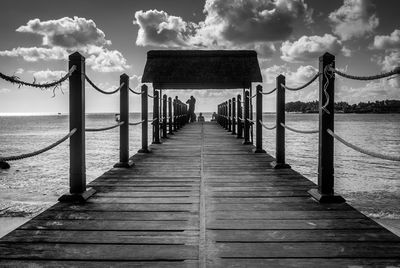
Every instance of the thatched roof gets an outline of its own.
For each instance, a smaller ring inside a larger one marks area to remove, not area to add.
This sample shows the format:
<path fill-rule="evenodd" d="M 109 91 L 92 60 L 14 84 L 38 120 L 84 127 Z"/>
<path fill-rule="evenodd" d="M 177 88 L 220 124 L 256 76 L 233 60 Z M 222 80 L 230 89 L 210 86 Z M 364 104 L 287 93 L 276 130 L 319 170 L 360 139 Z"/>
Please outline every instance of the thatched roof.
<path fill-rule="evenodd" d="M 252 82 L 262 82 L 262 79 L 256 53 L 255 51 L 241 50 L 236 51 L 232 50 L 152 50 L 147 53 L 147 60 L 142 78 L 142 83 L 153 83 L 154 88 L 163 89 L 201 89 L 218 88 L 222 89 L 237 88 L 249 88 Z"/>

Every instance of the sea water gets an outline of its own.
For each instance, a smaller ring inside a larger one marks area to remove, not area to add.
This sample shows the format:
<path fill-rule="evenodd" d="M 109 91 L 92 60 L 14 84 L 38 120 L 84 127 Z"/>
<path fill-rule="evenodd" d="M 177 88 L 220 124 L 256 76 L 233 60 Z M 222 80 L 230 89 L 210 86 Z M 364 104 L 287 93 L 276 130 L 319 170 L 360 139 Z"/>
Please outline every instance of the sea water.
<path fill-rule="evenodd" d="M 0 216 L 31 217 L 55 203 L 61 194 L 68 192 L 69 154 L 68 141 L 41 155 L 32 158 L 10 162 L 11 168 L 7 170 L 0 170 Z M 371 157 L 359 153 L 335 141 L 335 191 L 345 197 L 347 201 L 367 215 L 375 218 L 394 219 L 400 220 L 400 163 Z M 16 155 L 33 151 L 46 146 L 62 137 L 68 133 L 68 115 L 54 116 L 0 116 L 0 156 Z M 391 155 L 400 155 L 400 114 L 335 114 L 335 133 L 352 143 L 369 150 Z M 87 182 L 91 181 L 112 167 L 119 159 L 119 128 L 107 131 L 86 133 L 86 162 Z M 313 182 L 317 182 L 318 152 L 318 134 L 298 134 L 286 130 L 286 162 Z M 318 114 L 286 114 L 286 125 L 303 130 L 318 129 Z M 93 128 L 109 126 L 116 123 L 114 114 L 92 114 L 86 116 L 86 127 Z M 130 126 L 130 154 L 137 152 L 141 144 L 141 126 Z M 269 154 L 275 156 L 275 130 L 270 131 L 263 129 L 263 146 Z M 273 126 L 275 122 L 275 114 L 265 114 L 262 119 L 266 125 Z M 130 122 L 140 121 L 140 114 L 131 114 Z M 204 113 L 206 121 L 210 120 L 212 114 Z M 149 131 L 149 141 L 151 141 L 151 136 Z"/>

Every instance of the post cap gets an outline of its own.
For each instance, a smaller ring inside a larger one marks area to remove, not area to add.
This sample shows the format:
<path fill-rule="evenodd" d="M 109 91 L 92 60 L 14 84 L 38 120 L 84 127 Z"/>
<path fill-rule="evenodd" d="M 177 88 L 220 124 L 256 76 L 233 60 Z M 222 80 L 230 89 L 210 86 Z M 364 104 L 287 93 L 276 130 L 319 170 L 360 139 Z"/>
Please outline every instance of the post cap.
<path fill-rule="evenodd" d="M 327 52 L 325 53 L 321 56 L 319 58 L 320 61 L 333 61 L 335 60 L 335 56 L 334 55 L 329 53 L 330 52 Z"/>
<path fill-rule="evenodd" d="M 146 89 L 149 87 L 145 84 L 144 84 L 140 87 L 143 89 L 141 90 Z"/>
<path fill-rule="evenodd" d="M 76 52 L 73 53 L 69 55 L 69 60 L 77 60 L 79 59 L 83 61 L 85 60 L 85 57 L 80 54 L 80 53 L 76 51 Z"/>
<path fill-rule="evenodd" d="M 129 76 L 125 73 L 124 73 L 120 75 L 120 78 L 128 78 L 129 80 Z"/>
<path fill-rule="evenodd" d="M 261 85 L 258 85 L 257 84 L 256 89 L 261 91 L 262 90 L 262 86 Z"/>

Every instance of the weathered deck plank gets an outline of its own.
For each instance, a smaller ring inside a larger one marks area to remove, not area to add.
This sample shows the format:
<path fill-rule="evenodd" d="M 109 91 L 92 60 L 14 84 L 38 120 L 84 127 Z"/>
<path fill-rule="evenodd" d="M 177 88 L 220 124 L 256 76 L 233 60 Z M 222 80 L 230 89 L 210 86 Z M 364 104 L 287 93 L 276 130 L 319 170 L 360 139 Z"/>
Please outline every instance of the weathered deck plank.
<path fill-rule="evenodd" d="M 241 141 L 215 124 L 193 124 L 186 127 L 160 145 L 152 145 L 152 154 L 136 154 L 132 158 L 136 164 L 132 169 L 111 169 L 89 185 L 98 191 L 86 204 L 57 204 L 0 240 L 0 267 L 219 267 L 329 267 L 354 266 L 373 267 L 400 266 L 400 238 L 388 231 L 347 204 L 320 204 L 311 199 L 307 191 L 316 186 L 294 170 L 274 170 L 269 166 L 273 158 L 269 155 L 252 153 L 252 146 L 242 145 Z"/>

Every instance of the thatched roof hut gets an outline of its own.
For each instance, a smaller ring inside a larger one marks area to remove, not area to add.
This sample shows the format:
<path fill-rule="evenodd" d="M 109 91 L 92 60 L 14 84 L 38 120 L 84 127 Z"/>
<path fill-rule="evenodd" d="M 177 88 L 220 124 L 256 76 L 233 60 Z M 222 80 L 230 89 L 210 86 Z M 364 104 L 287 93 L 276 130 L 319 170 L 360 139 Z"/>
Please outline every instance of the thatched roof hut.
<path fill-rule="evenodd" d="M 153 83 L 153 87 L 157 89 L 220 89 L 243 88 L 249 88 L 252 82 L 262 82 L 262 80 L 256 52 L 247 50 L 152 50 L 147 53 L 147 60 L 142 78 L 142 83 Z"/>

